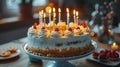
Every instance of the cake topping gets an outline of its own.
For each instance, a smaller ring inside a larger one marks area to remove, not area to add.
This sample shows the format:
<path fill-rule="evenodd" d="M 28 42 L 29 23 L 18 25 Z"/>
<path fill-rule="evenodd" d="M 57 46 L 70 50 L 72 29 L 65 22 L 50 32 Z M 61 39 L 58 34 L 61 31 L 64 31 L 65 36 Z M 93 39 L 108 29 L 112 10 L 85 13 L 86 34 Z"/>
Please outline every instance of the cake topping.
<path fill-rule="evenodd" d="M 54 9 L 52 12 L 51 10 L 50 8 L 49 12 L 50 10 L 49 15 L 47 12 L 46 14 L 43 10 L 39 12 L 40 20 L 39 25 L 36 23 L 34 23 L 33 28 L 32 26 L 33 30 L 31 28 L 31 31 L 28 31 L 28 34 L 32 32 L 34 35 L 35 36 L 37 37 L 39 34 L 40 36 L 42 31 L 42 34 L 47 35 L 46 37 L 51 37 L 51 35 L 55 34 L 55 33 L 60 35 L 60 38 L 65 37 L 69 36 L 68 35 L 72 36 L 70 35 L 75 36 L 77 36 L 75 35 L 80 36 L 81 32 L 83 35 L 83 33 L 87 33 L 88 35 L 88 28 L 86 24 L 84 22 L 80 23 L 80 24 L 79 26 L 78 17 L 79 19 L 78 11 L 74 10 L 75 11 L 74 14 L 74 22 L 71 22 L 70 19 L 71 14 L 70 16 L 69 13 L 70 15 L 68 7 L 66 10 L 67 10 L 67 22 L 61 21 L 60 20 L 61 20 L 59 16 L 59 22 L 57 24 L 56 22 L 55 18 L 56 19 L 56 12 L 54 7 Z M 46 16 L 48 14 L 49 16 L 49 22 L 44 21 L 43 23 L 43 18 L 44 20 L 48 19 L 44 17 L 44 13 Z M 55 15 L 53 15 L 52 14 L 53 11 L 53 14 L 55 14 Z M 53 16 L 53 20 L 51 17 Z M 62 12 L 57 12 L 60 13 Z M 60 16 L 62 15 L 58 15 Z M 49 24 L 46 24 L 47 23 Z"/>
<path fill-rule="evenodd" d="M 37 29 L 37 25 L 39 25 L 35 22 L 33 26 L 34 29 Z"/>
<path fill-rule="evenodd" d="M 45 30 L 45 27 L 40 28 L 43 30 Z"/>
<path fill-rule="evenodd" d="M 119 60 L 119 56 L 118 52 L 113 50 L 109 50 L 105 49 L 106 50 L 102 50 L 98 52 L 93 52 L 93 57 L 96 59 L 97 56 L 98 60 L 104 61 L 108 61 L 106 62 L 111 61 Z"/>
<path fill-rule="evenodd" d="M 78 30 L 80 30 L 80 27 L 75 28 Z"/>
<path fill-rule="evenodd" d="M 67 29 L 72 32 L 72 28 L 70 27 Z"/>
<path fill-rule="evenodd" d="M 52 37 L 59 37 L 59 30 L 60 29 L 56 28 L 51 32 Z"/>
<path fill-rule="evenodd" d="M 79 24 L 85 28 L 88 26 L 83 22 Z"/>
<path fill-rule="evenodd" d="M 56 30 L 54 31 L 59 32 L 59 29 L 57 28 L 54 29 Z"/>
<path fill-rule="evenodd" d="M 73 36 L 72 29 L 70 28 L 67 29 L 69 30 L 65 30 L 65 36 Z"/>

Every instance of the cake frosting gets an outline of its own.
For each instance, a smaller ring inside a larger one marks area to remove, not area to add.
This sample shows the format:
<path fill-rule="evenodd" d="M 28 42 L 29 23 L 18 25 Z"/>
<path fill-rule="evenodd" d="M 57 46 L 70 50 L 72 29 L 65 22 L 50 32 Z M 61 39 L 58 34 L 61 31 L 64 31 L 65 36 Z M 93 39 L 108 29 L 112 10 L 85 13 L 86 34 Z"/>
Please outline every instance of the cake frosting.
<path fill-rule="evenodd" d="M 51 27 L 49 22 L 49 25 L 46 27 L 41 27 L 41 28 L 40 30 L 40 25 L 37 25 L 35 24 L 28 29 L 28 35 L 27 33 L 28 43 L 28 48 L 32 50 L 33 52 L 35 51 L 41 55 L 50 56 L 56 56 L 58 57 L 65 56 L 78 55 L 88 51 L 90 49 L 92 49 L 91 40 L 89 32 L 89 30 L 88 26 L 85 26 L 81 25 L 86 23 L 80 23 L 82 24 L 77 27 L 72 28 L 67 26 L 67 25 L 54 24 L 54 25 L 53 27 L 53 23 L 52 21 L 52 25 Z M 76 52 L 76 54 L 74 54 L 74 53 L 70 55 L 68 54 L 69 52 L 72 53 L 70 51 Z M 58 53 L 56 54 L 55 55 L 55 50 Z M 54 53 L 49 52 L 49 51 L 53 51 Z M 65 53 L 67 53 L 67 54 L 63 54 Z M 65 22 L 60 22 L 63 23 Z M 85 48 L 84 50 L 82 49 Z M 65 29 L 62 29 L 63 28 Z M 63 53 L 62 52 L 63 50 Z"/>
<path fill-rule="evenodd" d="M 92 49 L 93 51 L 93 45 L 91 44 L 91 40 L 89 32 L 89 28 L 86 23 L 82 22 L 78 24 L 77 24 L 74 22 L 66 23 L 68 22 L 61 21 L 57 23 L 54 21 L 49 21 L 49 23 L 47 24 L 44 22 L 38 24 L 36 23 L 29 28 L 27 34 L 28 41 L 27 44 L 27 50 L 32 53 L 34 53 L 41 56 L 57 57 L 61 57 L 74 56 L 81 55 L 91 51 Z"/>

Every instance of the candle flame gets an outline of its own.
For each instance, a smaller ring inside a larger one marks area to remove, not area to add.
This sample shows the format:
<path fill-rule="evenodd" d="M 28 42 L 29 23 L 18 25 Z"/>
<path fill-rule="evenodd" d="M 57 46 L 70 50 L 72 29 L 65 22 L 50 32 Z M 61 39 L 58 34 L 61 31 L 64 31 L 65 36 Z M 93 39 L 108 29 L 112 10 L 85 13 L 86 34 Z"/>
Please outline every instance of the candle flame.
<path fill-rule="evenodd" d="M 78 11 L 76 11 L 76 16 L 78 16 Z"/>
<path fill-rule="evenodd" d="M 53 12 L 55 12 L 55 8 L 53 8 Z"/>
<path fill-rule="evenodd" d="M 58 12 L 61 12 L 61 10 L 62 9 L 58 8 Z"/>
<path fill-rule="evenodd" d="M 66 8 L 67 13 L 70 11 L 68 10 L 70 9 Z"/>
<path fill-rule="evenodd" d="M 73 11 L 74 16 L 76 11 L 74 10 L 73 10 Z"/>
<path fill-rule="evenodd" d="M 51 13 L 51 7 L 49 10 L 49 13 Z"/>
<path fill-rule="evenodd" d="M 113 45 L 115 46 L 116 44 L 114 41 Z"/>

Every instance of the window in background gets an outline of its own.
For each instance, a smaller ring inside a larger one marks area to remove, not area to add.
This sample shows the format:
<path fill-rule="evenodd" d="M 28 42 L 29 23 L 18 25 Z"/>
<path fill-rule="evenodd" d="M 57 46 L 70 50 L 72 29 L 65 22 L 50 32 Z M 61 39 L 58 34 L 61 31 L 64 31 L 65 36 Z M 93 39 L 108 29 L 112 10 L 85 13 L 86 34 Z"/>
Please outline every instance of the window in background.
<path fill-rule="evenodd" d="M 2 8 L 0 8 L 1 12 L 2 10 L 1 15 L 2 13 L 1 17 L 4 18 L 18 16 L 19 14 L 19 6 L 21 2 L 21 0 L 1 0 L 2 2 L 0 3 L 4 4 L 0 6 L 2 6 Z M 45 6 L 46 5 L 48 0 L 33 0 L 33 5 L 35 10 L 34 11 L 40 6 Z M 25 0 L 28 1 L 30 0 Z M 4 6 L 5 7 L 3 7 L 3 6 Z"/>

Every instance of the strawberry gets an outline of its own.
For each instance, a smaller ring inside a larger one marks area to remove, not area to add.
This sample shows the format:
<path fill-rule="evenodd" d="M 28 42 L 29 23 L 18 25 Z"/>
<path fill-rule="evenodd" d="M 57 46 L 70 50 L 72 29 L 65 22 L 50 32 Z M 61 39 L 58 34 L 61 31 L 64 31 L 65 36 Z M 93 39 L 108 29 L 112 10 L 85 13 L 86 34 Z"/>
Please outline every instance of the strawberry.
<path fill-rule="evenodd" d="M 33 26 L 34 29 L 37 29 L 37 25 L 39 25 L 35 22 Z"/>
<path fill-rule="evenodd" d="M 40 28 L 43 30 L 45 30 L 45 27 Z"/>
<path fill-rule="evenodd" d="M 84 28 L 88 26 L 83 22 L 79 24 L 84 27 Z"/>
<path fill-rule="evenodd" d="M 60 30 L 57 28 L 56 27 L 54 31 L 58 32 Z"/>
<path fill-rule="evenodd" d="M 72 32 L 72 28 L 69 27 L 68 30 Z"/>
<path fill-rule="evenodd" d="M 97 52 L 93 52 L 93 56 L 99 56 L 99 53 Z"/>
<path fill-rule="evenodd" d="M 78 26 L 76 29 L 80 30 L 80 28 Z"/>

